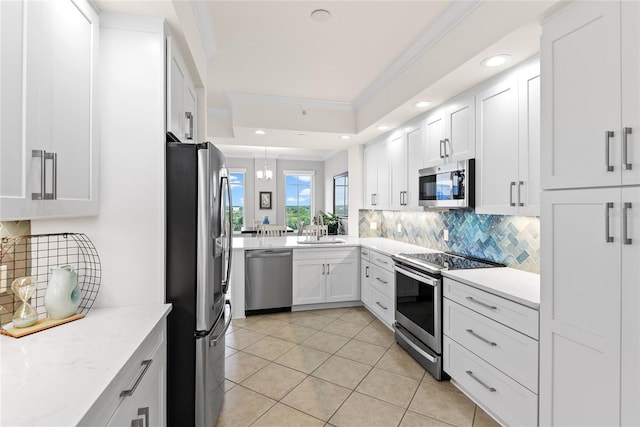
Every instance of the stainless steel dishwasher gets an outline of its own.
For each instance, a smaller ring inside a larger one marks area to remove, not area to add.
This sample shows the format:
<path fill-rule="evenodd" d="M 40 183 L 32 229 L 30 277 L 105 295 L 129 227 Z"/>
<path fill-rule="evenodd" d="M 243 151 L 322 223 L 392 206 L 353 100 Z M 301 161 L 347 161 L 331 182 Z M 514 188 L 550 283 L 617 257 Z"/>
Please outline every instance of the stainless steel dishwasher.
<path fill-rule="evenodd" d="M 245 311 L 286 309 L 290 309 L 292 302 L 292 250 L 262 249 L 264 250 L 249 250 L 245 252 Z"/>

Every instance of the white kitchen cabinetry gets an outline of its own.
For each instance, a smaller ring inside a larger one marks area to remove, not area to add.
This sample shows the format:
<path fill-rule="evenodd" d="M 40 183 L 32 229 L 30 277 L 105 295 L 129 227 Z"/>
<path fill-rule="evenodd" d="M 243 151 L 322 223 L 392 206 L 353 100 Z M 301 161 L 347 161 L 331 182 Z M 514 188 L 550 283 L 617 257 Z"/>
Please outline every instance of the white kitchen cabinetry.
<path fill-rule="evenodd" d="M 197 99 L 195 87 L 177 46 L 173 37 L 168 37 L 166 42 L 167 56 L 167 76 L 166 81 L 167 85 L 167 89 L 166 121 L 167 127 L 166 131 L 171 133 L 182 142 L 196 142 L 197 118 Z"/>
<path fill-rule="evenodd" d="M 166 322 L 164 318 L 145 340 L 96 402 L 83 418 L 79 425 L 133 426 L 137 427 L 160 426 L 166 424 Z"/>
<path fill-rule="evenodd" d="M 393 268 L 393 261 L 388 255 L 375 251 L 369 249 L 370 257 L 371 269 L 369 281 L 371 295 L 368 307 L 373 314 L 386 325 L 391 328 L 395 320 L 395 274 Z"/>
<path fill-rule="evenodd" d="M 545 21 L 541 42 L 542 71 L 544 75 L 542 90 L 542 187 L 555 190 L 543 192 L 541 219 L 546 225 L 542 231 L 540 408 L 540 425 L 640 425 L 640 371 L 637 363 L 640 357 L 640 295 L 638 289 L 640 278 L 640 217 L 638 213 L 640 194 L 638 165 L 640 154 L 634 141 L 639 133 L 640 109 L 639 66 L 640 40 L 637 25 L 640 15 L 640 5 L 636 2 L 575 2 Z M 606 370 L 594 369 L 594 366 L 605 366 Z"/>
<path fill-rule="evenodd" d="M 365 167 L 365 207 L 369 209 L 383 209 L 387 207 L 389 202 L 390 183 L 389 170 L 390 169 L 387 148 L 387 141 L 377 143 L 367 146 L 364 151 Z"/>
<path fill-rule="evenodd" d="M 97 68 L 99 24 L 97 13 L 85 0 L 62 0 L 46 2 L 10 2 L 1 6 L 3 59 L 2 64 L 2 144 L 0 148 L 1 169 L 0 182 L 0 220 L 95 215 L 98 211 L 98 151 Z"/>
<path fill-rule="evenodd" d="M 638 33 L 639 5 L 635 2 L 577 2 L 553 16 L 545 23 L 541 41 L 541 58 L 545 84 L 542 89 L 543 101 L 550 107 L 543 109 L 544 118 L 543 139 L 549 142 L 542 146 L 542 188 L 548 189 L 610 186 L 624 184 L 640 184 L 640 150 L 637 145 L 640 135 L 640 40 Z"/>
<path fill-rule="evenodd" d="M 360 289 L 358 281 L 358 248 L 336 250 L 316 250 L 310 249 L 294 250 L 293 259 L 293 305 L 300 305 L 352 301 L 360 300 L 359 293 Z"/>
<path fill-rule="evenodd" d="M 443 323 L 444 368 L 458 387 L 474 398 L 484 409 L 506 425 L 537 425 L 538 413 L 538 314 L 535 310 L 445 277 L 443 294 L 444 298 Z"/>
<path fill-rule="evenodd" d="M 465 95 L 450 101 L 444 106 L 427 116 L 425 123 L 426 143 L 424 157 L 424 167 L 433 167 L 441 164 L 461 161 L 474 158 L 476 153 L 475 142 L 475 108 L 473 96 Z"/>
<path fill-rule="evenodd" d="M 390 183 L 389 208 L 393 209 L 400 209 L 405 203 L 407 192 L 407 142 L 404 133 L 391 138 L 387 145 L 387 153 L 391 178 Z"/>
<path fill-rule="evenodd" d="M 408 131 L 406 135 L 407 147 L 407 191 L 405 195 L 404 202 L 405 206 L 415 207 L 419 206 L 419 170 L 424 167 L 424 158 L 425 144 L 422 129 L 420 127 Z"/>
<path fill-rule="evenodd" d="M 366 307 L 370 307 L 371 303 L 371 287 L 370 282 L 371 274 L 370 251 L 365 248 L 361 248 L 361 261 L 360 270 L 361 274 L 360 279 L 360 291 L 361 299 L 363 303 Z"/>
<path fill-rule="evenodd" d="M 478 158 L 476 160 L 476 212 L 483 214 L 531 215 L 539 215 L 539 157 L 540 135 L 539 130 L 540 98 L 540 77 L 538 60 L 535 60 L 495 80 L 476 96 Z"/>

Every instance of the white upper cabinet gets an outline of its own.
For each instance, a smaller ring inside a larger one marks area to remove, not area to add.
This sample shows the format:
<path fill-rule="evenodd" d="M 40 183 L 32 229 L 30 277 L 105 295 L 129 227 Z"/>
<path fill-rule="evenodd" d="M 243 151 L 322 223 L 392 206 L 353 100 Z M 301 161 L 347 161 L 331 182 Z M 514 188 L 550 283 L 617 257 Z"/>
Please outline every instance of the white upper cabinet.
<path fill-rule="evenodd" d="M 407 190 L 404 201 L 406 206 L 410 206 L 415 207 L 419 206 L 419 187 L 418 183 L 419 177 L 419 170 L 424 167 L 423 164 L 423 154 L 425 150 L 425 145 L 423 137 L 423 132 L 421 128 L 417 128 L 408 131 L 406 135 L 407 147 Z"/>
<path fill-rule="evenodd" d="M 388 207 L 390 184 L 390 164 L 387 151 L 387 142 L 383 141 L 366 147 L 364 151 L 365 167 L 365 207 L 369 209 L 383 209 Z"/>
<path fill-rule="evenodd" d="M 625 54 L 621 59 L 621 2 L 606 2 L 578 2 L 557 13 L 546 22 L 541 40 L 541 61 L 544 84 L 542 88 L 542 100 L 549 108 L 544 109 L 542 136 L 546 142 L 541 150 L 542 188 L 547 189 L 611 186 L 640 182 L 638 173 L 640 153 L 632 143 L 640 136 L 638 107 L 638 78 L 638 57 L 639 51 L 637 2 L 622 2 L 625 11 L 623 15 L 625 40 Z M 632 169 L 625 168 L 623 162 L 624 152 Z M 624 82 L 621 83 L 621 60 L 624 64 Z M 624 134 L 625 127 L 631 128 L 632 134 Z M 621 118 L 621 104 L 624 111 L 624 124 Z M 628 145 L 625 151 L 625 138 Z"/>
<path fill-rule="evenodd" d="M 473 96 L 466 95 L 452 100 L 442 107 L 427 116 L 425 123 L 425 140 L 426 146 L 424 156 L 424 167 L 431 167 L 446 163 L 455 162 L 475 158 L 475 109 Z"/>
<path fill-rule="evenodd" d="M 483 214 L 529 215 L 539 215 L 540 203 L 539 165 L 540 133 L 540 76 L 538 60 L 527 63 L 493 81 L 483 90 L 476 95 L 477 133 L 476 186 L 476 212 Z"/>
<path fill-rule="evenodd" d="M 405 203 L 407 192 L 407 142 L 404 134 L 390 138 L 387 144 L 387 153 L 391 178 L 390 183 L 389 206 L 392 209 L 399 209 L 407 203 Z"/>
<path fill-rule="evenodd" d="M 197 116 L 196 108 L 197 106 L 197 100 L 195 88 L 187 68 L 173 37 L 169 37 L 166 42 L 167 44 L 167 80 L 166 131 L 171 133 L 174 137 L 183 142 L 197 142 L 196 132 L 197 126 L 196 120 Z"/>
<path fill-rule="evenodd" d="M 621 40 L 622 62 L 622 124 L 622 181 L 622 185 L 640 184 L 640 24 L 640 2 L 622 2 L 622 27 Z"/>
<path fill-rule="evenodd" d="M 0 186 L 0 220 L 52 217 L 96 215 L 98 210 L 98 116 L 96 91 L 99 23 L 97 14 L 85 0 L 61 0 L 42 2 L 3 2 L 1 11 L 2 19 L 2 91 L 3 95 L 1 156 L 3 169 Z M 9 108 L 4 106 L 5 101 L 15 103 Z M 5 61 L 5 54 L 17 61 Z"/>

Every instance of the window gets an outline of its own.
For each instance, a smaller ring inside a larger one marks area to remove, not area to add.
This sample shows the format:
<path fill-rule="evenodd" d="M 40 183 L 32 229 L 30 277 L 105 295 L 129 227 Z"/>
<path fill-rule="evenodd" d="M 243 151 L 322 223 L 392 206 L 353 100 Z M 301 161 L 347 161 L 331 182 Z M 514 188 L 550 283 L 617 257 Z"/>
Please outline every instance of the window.
<path fill-rule="evenodd" d="M 303 222 L 307 225 L 311 223 L 311 219 L 313 215 L 313 208 L 314 188 L 313 184 L 314 172 L 294 171 L 285 171 L 285 217 L 286 225 L 294 229 L 298 229 L 299 223 Z"/>
<path fill-rule="evenodd" d="M 334 176 L 333 181 L 333 202 L 334 200 L 333 212 L 336 216 L 346 218 L 344 217 L 348 217 L 348 172 L 338 175 Z"/>
<path fill-rule="evenodd" d="M 232 194 L 233 214 L 233 231 L 240 231 L 244 224 L 244 210 L 245 188 L 245 171 L 235 171 L 231 170 L 229 176 L 229 182 Z"/>

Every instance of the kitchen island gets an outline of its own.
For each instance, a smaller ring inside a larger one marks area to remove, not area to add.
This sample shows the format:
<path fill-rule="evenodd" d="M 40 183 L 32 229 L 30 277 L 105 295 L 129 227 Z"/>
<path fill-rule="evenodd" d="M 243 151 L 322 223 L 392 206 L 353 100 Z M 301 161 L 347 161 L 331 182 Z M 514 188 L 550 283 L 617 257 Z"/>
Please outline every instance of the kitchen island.
<path fill-rule="evenodd" d="M 171 309 L 171 304 L 113 308 L 94 308 L 82 319 L 17 339 L 2 335 L 0 339 L 0 379 L 1 383 L 0 426 L 106 425 L 131 398 L 121 396 L 121 391 L 131 388 L 137 378 L 143 379 L 134 398 L 140 398 L 145 391 L 144 382 L 153 380 L 153 371 L 158 372 L 157 379 L 161 388 L 156 390 L 159 407 L 152 407 L 150 419 L 157 425 L 164 421 L 165 388 L 164 373 L 166 337 L 165 320 Z M 142 374 L 139 359 L 149 360 L 153 359 L 146 375 Z M 154 410 L 162 419 L 153 420 Z"/>

